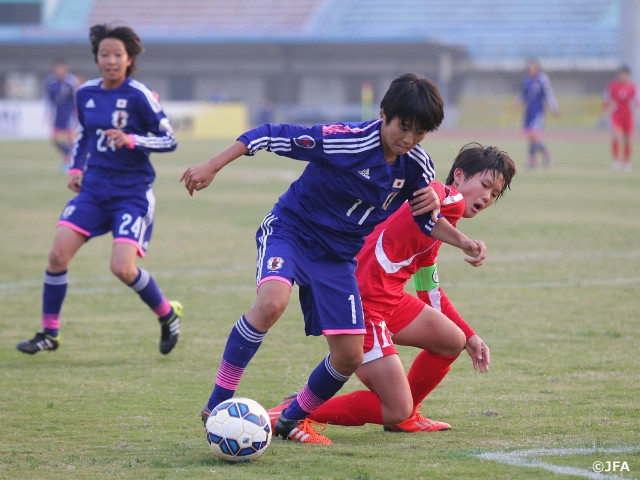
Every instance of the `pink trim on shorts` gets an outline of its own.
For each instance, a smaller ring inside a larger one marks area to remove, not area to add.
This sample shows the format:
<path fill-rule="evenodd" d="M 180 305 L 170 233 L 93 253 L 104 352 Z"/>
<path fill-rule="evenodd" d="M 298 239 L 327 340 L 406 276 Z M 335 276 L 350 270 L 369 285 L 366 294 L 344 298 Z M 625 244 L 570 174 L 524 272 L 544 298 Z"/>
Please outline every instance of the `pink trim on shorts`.
<path fill-rule="evenodd" d="M 83 171 L 81 169 L 75 168 L 73 168 L 68 171 L 68 175 L 79 174 L 83 174 Z"/>
<path fill-rule="evenodd" d="M 362 335 L 366 334 L 366 329 L 336 329 L 334 330 L 323 330 L 322 333 L 326 336 L 344 334 L 362 334 Z"/>
<path fill-rule="evenodd" d="M 120 237 L 121 238 L 116 238 L 114 239 L 114 243 L 127 243 L 132 245 L 136 247 L 138 252 L 138 256 L 142 258 L 144 258 L 146 254 L 146 252 L 142 249 L 141 245 L 137 242 L 128 238 Z"/>
<path fill-rule="evenodd" d="M 69 228 L 75 231 L 88 237 L 90 237 L 90 232 L 87 231 L 83 229 L 72 223 L 65 220 L 59 220 L 57 224 L 57 226 L 64 226 Z"/>
<path fill-rule="evenodd" d="M 262 279 L 257 285 L 256 289 L 265 282 L 268 281 L 275 280 L 280 281 L 287 284 L 291 289 L 293 287 L 292 286 L 291 282 L 287 279 L 283 277 L 277 276 L 270 276 Z"/>

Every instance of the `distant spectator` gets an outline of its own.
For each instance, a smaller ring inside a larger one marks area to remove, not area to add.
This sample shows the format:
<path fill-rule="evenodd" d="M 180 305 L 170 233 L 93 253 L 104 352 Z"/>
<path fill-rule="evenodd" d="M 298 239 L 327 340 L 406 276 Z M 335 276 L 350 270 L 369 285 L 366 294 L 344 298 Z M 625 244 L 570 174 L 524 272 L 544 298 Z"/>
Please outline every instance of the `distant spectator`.
<path fill-rule="evenodd" d="M 261 106 L 260 106 L 256 120 L 256 124 L 259 125 L 264 124 L 273 123 L 274 115 L 274 107 L 273 103 L 269 100 L 264 100 Z"/>
<path fill-rule="evenodd" d="M 617 77 L 609 82 L 604 93 L 603 109 L 610 114 L 610 127 L 612 135 L 611 143 L 612 159 L 612 170 L 617 171 L 621 170 L 627 172 L 631 172 L 632 137 L 634 129 L 633 103 L 640 108 L 640 101 L 636 85 L 630 80 L 630 69 L 626 66 L 622 66 L 619 70 Z M 622 145 L 623 152 L 619 152 Z"/>
<path fill-rule="evenodd" d="M 527 64 L 527 71 L 523 77 L 521 89 L 515 101 L 525 106 L 523 122 L 524 130 L 528 140 L 529 152 L 528 169 L 535 169 L 537 165 L 537 154 L 541 153 L 545 167 L 551 167 L 551 155 L 542 140 L 545 118 L 545 108 L 547 104 L 554 115 L 559 115 L 560 111 L 548 75 L 540 69 L 540 65 L 538 59 L 530 59 Z"/>
<path fill-rule="evenodd" d="M 80 84 L 77 77 L 69 72 L 69 66 L 66 60 L 58 59 L 53 62 L 53 72 L 46 77 L 44 84 L 44 95 L 46 103 L 46 113 L 51 125 L 52 131 L 51 139 L 56 148 L 62 155 L 61 171 L 66 173 L 69 167 L 75 136 L 75 132 L 77 125 L 77 114 L 75 102 L 75 92 Z"/>
<path fill-rule="evenodd" d="M 220 103 L 228 101 L 228 97 L 227 96 L 222 90 L 219 85 L 214 85 L 209 95 L 208 100 L 215 103 Z"/>

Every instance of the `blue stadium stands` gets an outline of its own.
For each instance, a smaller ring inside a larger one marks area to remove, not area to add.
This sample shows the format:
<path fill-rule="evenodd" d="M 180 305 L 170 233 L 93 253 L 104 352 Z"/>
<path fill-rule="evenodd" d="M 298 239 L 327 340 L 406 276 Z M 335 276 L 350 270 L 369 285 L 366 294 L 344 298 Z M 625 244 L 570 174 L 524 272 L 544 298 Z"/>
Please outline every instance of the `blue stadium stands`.
<path fill-rule="evenodd" d="M 428 41 L 465 47 L 473 60 L 480 61 L 519 59 L 532 55 L 553 59 L 615 58 L 618 54 L 620 22 L 620 0 L 294 0 L 41 0 L 45 14 L 42 18 L 46 24 L 36 28 L 19 28 L 0 25 L 0 38 L 20 42 L 45 41 L 48 34 L 56 39 L 65 32 L 70 39 L 86 41 L 87 26 L 95 23 L 117 21 L 129 24 L 141 33 L 147 42 L 173 40 L 178 43 L 252 42 L 266 40 L 320 42 L 405 42 Z"/>

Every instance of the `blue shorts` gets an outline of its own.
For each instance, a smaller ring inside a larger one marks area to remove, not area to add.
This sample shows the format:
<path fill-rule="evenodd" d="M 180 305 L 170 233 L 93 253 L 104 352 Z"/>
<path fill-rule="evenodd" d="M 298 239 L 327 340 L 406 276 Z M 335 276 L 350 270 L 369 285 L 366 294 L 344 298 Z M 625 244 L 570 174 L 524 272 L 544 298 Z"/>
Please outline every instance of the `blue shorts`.
<path fill-rule="evenodd" d="M 90 239 L 112 231 L 115 242 L 129 243 L 137 247 L 139 257 L 145 257 L 152 233 L 155 209 L 155 196 L 151 186 L 147 190 L 125 196 L 97 196 L 83 190 L 76 196 L 70 199 L 59 218 L 58 225 L 64 225 L 86 236 Z"/>
<path fill-rule="evenodd" d="M 365 327 L 361 300 L 355 275 L 356 263 L 355 259 L 348 261 L 331 259 L 328 255 L 318 254 L 321 250 L 320 246 L 311 238 L 305 235 L 302 227 L 297 228 L 289 226 L 270 213 L 265 218 L 255 236 L 258 250 L 256 282 L 258 286 L 264 281 L 277 280 L 291 284 L 298 283 L 301 308 L 304 316 L 306 335 L 365 334 Z"/>
<path fill-rule="evenodd" d="M 532 111 L 526 113 L 524 120 L 524 131 L 541 131 L 544 129 L 545 121 L 545 112 Z"/>

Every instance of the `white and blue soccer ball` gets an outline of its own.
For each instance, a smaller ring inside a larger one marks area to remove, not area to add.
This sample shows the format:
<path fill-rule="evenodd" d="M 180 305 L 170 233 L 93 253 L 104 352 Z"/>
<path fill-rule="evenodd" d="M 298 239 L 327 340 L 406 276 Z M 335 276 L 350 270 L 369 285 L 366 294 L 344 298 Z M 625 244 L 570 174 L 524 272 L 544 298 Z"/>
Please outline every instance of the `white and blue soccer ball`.
<path fill-rule="evenodd" d="M 206 423 L 206 437 L 212 451 L 219 459 L 231 462 L 246 461 L 253 461 L 260 457 L 266 450 L 270 443 L 272 436 L 272 430 L 269 416 L 266 410 L 257 402 L 251 399 L 239 397 L 230 399 L 223 402 L 213 409 Z"/>

